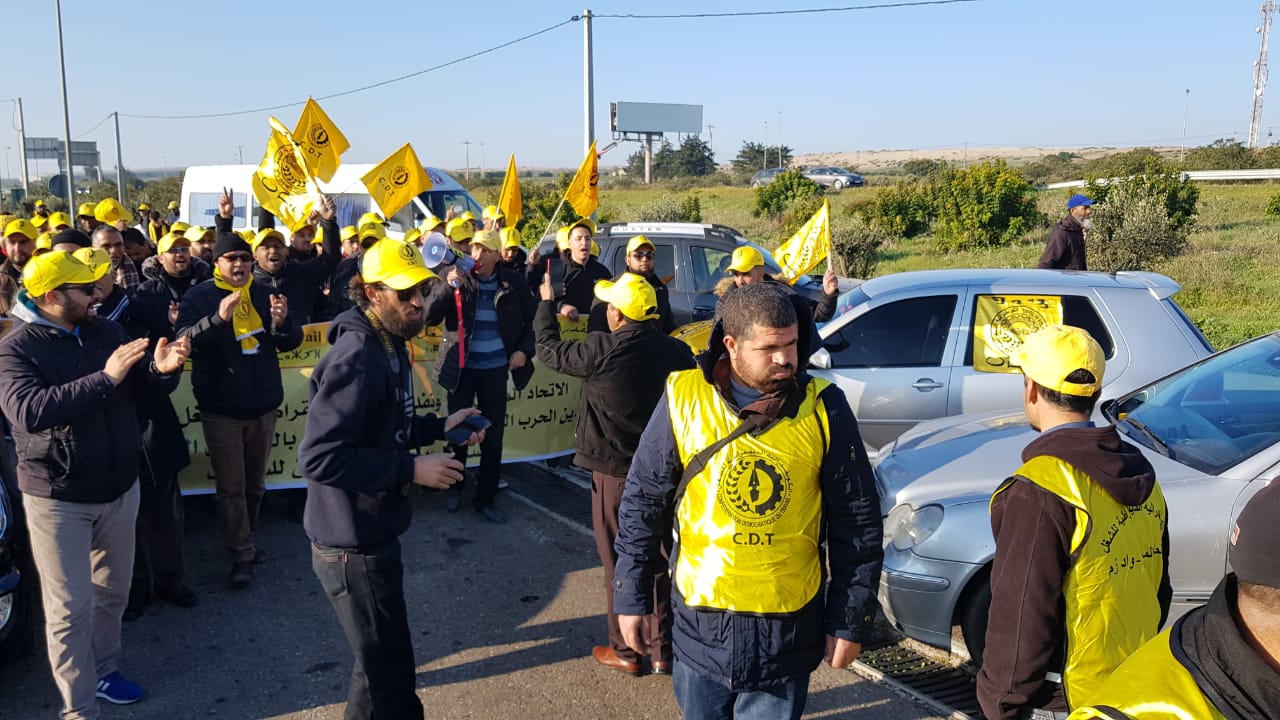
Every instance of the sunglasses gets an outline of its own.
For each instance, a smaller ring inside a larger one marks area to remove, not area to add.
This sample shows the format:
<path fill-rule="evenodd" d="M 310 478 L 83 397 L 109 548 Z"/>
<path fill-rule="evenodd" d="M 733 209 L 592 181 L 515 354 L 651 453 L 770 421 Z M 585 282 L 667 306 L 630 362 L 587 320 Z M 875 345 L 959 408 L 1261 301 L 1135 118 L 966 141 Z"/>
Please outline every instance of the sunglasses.
<path fill-rule="evenodd" d="M 229 253 L 221 256 L 220 259 L 224 259 L 231 263 L 249 263 L 253 262 L 253 256 L 246 253 Z"/>
<path fill-rule="evenodd" d="M 652 251 L 636 251 L 631 254 L 633 258 L 640 259 L 652 259 L 655 257 L 655 253 Z"/>
<path fill-rule="evenodd" d="M 176 246 L 178 247 L 173 247 L 166 251 L 167 253 L 178 254 L 188 254 L 191 252 L 191 248 L 188 246 Z"/>
<path fill-rule="evenodd" d="M 60 288 L 64 291 L 78 291 L 86 295 L 91 297 L 94 293 L 96 289 L 95 285 L 89 284 L 91 285 L 65 285 Z"/>
<path fill-rule="evenodd" d="M 416 296 L 425 297 L 428 293 L 428 288 L 425 283 L 413 287 L 401 290 L 396 290 L 384 285 L 380 285 L 380 289 L 389 290 L 396 293 L 397 298 L 402 302 L 409 302 Z"/>

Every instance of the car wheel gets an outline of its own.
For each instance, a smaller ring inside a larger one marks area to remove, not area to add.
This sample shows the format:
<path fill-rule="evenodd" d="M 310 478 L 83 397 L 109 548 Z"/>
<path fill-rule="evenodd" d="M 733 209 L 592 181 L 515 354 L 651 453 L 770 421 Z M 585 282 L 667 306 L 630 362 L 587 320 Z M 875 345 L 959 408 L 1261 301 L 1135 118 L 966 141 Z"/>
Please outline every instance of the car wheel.
<path fill-rule="evenodd" d="M 988 623 L 988 615 L 992 597 L 990 585 L 991 566 L 987 566 L 972 579 L 962 595 L 958 611 L 958 621 L 966 648 L 975 667 L 980 669 L 985 648 L 985 639 Z"/>
<path fill-rule="evenodd" d="M 4 625 L 0 627 L 0 664 L 12 662 L 28 655 L 32 651 L 37 615 L 35 605 L 39 600 L 35 579 L 36 575 L 28 560 L 24 559 L 21 563 L 23 570 L 22 582 L 11 595 L 11 605 L 8 618 Z"/>
<path fill-rule="evenodd" d="M 762 184 L 758 182 L 754 182 L 750 185 L 753 189 L 757 189 L 761 187 L 763 185 Z"/>
<path fill-rule="evenodd" d="M 844 182 L 838 179 L 833 182 L 832 187 L 838 191 L 844 189 Z"/>

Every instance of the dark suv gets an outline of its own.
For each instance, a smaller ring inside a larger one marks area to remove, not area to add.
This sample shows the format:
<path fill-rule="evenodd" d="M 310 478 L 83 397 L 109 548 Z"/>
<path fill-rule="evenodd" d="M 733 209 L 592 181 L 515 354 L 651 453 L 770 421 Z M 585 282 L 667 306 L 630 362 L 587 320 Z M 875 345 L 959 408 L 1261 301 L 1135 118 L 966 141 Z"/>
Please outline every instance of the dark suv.
<path fill-rule="evenodd" d="M 755 173 L 751 179 L 751 188 L 758 188 L 770 184 L 776 177 L 780 173 L 786 172 L 786 168 L 771 168 L 759 170 Z"/>
<path fill-rule="evenodd" d="M 737 230 L 723 225 L 667 222 L 647 223 L 602 224 L 594 238 L 601 248 L 600 262 L 610 269 L 615 275 L 625 270 L 625 254 L 628 241 L 637 234 L 643 234 L 653 242 L 655 249 L 655 270 L 668 286 L 675 324 L 680 325 L 713 317 L 717 296 L 713 293 L 717 283 L 724 277 L 733 252 L 738 246 L 749 245 L 756 247 L 764 255 L 767 274 L 774 275 L 781 271 L 769 251 L 746 239 Z M 821 295 L 821 279 L 805 275 L 794 286 L 798 293 L 816 301 Z M 538 246 L 540 257 L 546 258 L 554 246 L 554 236 L 545 236 Z"/>
<path fill-rule="evenodd" d="M 11 440 L 0 437 L 0 664 L 25 656 L 32 648 L 34 625 L 37 617 L 35 606 L 39 599 L 36 589 L 34 568 L 31 559 L 16 481 L 16 466 Z"/>

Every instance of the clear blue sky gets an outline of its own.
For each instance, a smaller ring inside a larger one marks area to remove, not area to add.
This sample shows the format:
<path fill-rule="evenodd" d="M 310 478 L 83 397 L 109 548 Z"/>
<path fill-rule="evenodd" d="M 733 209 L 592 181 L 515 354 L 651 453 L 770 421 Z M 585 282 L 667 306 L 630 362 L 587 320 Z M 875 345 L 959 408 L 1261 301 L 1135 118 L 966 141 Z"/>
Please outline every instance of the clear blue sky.
<path fill-rule="evenodd" d="M 780 111 L 782 141 L 798 152 L 1006 145 L 1073 146 L 1179 145 L 1188 90 L 1188 143 L 1196 146 L 1227 135 L 1247 139 L 1260 1 L 983 0 L 962 4 L 786 16 L 665 20 L 598 18 L 594 21 L 596 136 L 607 139 L 610 100 L 702 104 L 718 161 L 729 161 L 745 139 L 776 142 Z M 115 167 L 112 123 L 89 130 L 112 111 L 138 115 L 198 114 L 233 111 L 304 100 L 407 74 L 505 42 L 582 13 L 583 6 L 550 0 L 431 3 L 383 0 L 354 3 L 331 0 L 224 0 L 218 3 L 62 0 L 72 138 L 98 141 L 107 168 Z M 464 140 L 482 142 L 485 167 L 496 168 L 514 151 L 521 166 L 573 166 L 583 157 L 582 23 L 571 23 L 529 41 L 419 77 L 321 103 L 353 145 L 344 162 L 375 162 L 408 140 L 426 164 L 455 169 L 464 166 Z M 301 105 L 266 113 L 202 120 L 122 119 L 124 165 L 137 168 L 235 162 L 239 144 L 246 162 L 259 161 L 268 134 L 267 115 L 274 114 L 292 128 Z M 4 38 L 11 69 L 0 83 L 0 98 L 22 97 L 28 136 L 63 136 L 53 1 L 24 4 L 20 27 Z M 711 2 L 704 0 L 604 0 L 589 3 L 594 14 L 718 12 L 812 8 L 859 4 L 857 0 Z M 621 164 L 639 145 L 624 144 L 605 157 L 603 165 Z M 6 178 L 17 172 L 16 133 L 2 142 L 11 149 Z M 1280 111 L 1280 71 L 1270 89 L 1273 116 Z M 482 150 L 473 144 L 470 162 L 478 168 Z"/>

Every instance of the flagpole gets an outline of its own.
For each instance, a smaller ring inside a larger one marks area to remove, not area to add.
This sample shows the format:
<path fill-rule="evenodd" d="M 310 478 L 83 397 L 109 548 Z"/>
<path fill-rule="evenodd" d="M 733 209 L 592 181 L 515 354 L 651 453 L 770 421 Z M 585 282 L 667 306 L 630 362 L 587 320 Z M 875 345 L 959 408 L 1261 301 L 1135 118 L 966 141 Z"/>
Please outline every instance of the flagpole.
<path fill-rule="evenodd" d="M 543 235 L 547 235 L 554 224 L 561 210 L 565 203 L 565 198 L 562 197 L 545 229 L 544 230 Z"/>

